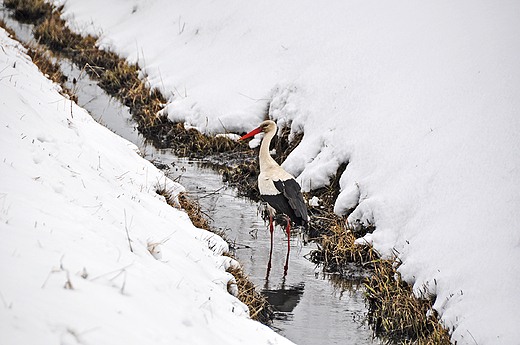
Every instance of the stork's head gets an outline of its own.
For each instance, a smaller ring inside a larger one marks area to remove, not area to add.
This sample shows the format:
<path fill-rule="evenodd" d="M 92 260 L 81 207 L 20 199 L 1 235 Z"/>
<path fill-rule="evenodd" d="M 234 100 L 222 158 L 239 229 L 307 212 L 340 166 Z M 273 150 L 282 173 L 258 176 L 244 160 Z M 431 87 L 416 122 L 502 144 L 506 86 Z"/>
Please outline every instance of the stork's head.
<path fill-rule="evenodd" d="M 250 132 L 239 139 L 239 141 L 253 136 L 261 132 L 268 133 L 272 132 L 276 132 L 277 128 L 277 126 L 275 122 L 270 120 L 265 120 L 267 121 L 262 122 L 259 127 Z"/>

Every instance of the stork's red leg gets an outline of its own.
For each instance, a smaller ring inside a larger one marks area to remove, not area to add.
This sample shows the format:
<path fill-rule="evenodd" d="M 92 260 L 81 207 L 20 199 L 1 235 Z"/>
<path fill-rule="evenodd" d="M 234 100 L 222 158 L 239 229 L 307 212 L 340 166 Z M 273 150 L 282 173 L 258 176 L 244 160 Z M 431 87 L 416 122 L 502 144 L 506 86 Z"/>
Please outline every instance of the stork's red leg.
<path fill-rule="evenodd" d="M 290 251 L 290 227 L 289 216 L 287 216 L 287 229 L 286 227 L 288 242 L 288 251 Z"/>

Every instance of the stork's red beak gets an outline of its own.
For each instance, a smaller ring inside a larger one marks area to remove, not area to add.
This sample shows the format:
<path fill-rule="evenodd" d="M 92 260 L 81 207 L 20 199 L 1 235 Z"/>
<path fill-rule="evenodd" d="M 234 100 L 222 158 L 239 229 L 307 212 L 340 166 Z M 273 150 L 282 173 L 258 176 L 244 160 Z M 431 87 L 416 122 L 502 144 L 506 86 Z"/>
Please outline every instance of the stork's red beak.
<path fill-rule="evenodd" d="M 257 128 L 245 135 L 239 139 L 237 140 L 239 141 L 253 136 L 261 132 L 263 130 L 259 127 Z"/>

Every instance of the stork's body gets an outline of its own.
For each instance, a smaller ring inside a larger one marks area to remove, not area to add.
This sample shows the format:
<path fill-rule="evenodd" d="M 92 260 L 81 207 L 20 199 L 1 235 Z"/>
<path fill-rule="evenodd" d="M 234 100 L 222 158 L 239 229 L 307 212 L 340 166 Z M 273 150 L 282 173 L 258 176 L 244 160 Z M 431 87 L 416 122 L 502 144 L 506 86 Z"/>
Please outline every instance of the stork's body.
<path fill-rule="evenodd" d="M 300 186 L 296 181 L 294 177 L 279 166 L 269 153 L 270 142 L 276 133 L 277 127 L 273 121 L 267 120 L 262 123 L 258 128 L 243 136 L 240 140 L 250 137 L 261 132 L 265 133 L 260 149 L 259 154 L 260 173 L 258 177 L 258 187 L 262 198 L 269 204 L 270 210 L 271 250 L 273 245 L 273 239 L 272 208 L 279 212 L 284 213 L 287 217 L 287 223 L 288 249 L 290 250 L 290 220 L 299 225 L 307 226 L 308 219 L 306 206 L 302 195 Z"/>

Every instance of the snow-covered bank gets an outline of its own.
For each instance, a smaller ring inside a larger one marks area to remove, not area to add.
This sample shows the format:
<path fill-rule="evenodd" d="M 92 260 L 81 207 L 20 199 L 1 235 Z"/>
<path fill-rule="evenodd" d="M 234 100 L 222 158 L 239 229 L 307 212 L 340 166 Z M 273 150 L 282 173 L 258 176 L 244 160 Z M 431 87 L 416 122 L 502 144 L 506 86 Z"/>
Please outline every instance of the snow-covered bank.
<path fill-rule="evenodd" d="M 166 110 L 170 119 L 186 121 L 206 132 L 247 131 L 259 124 L 269 104 L 269 115 L 278 122 L 291 123 L 293 131 L 306 133 L 300 145 L 289 157 L 283 167 L 298 175 L 305 188 L 322 186 L 342 162 L 350 162 L 341 179 L 342 192 L 335 206 L 338 214 L 357 206 L 349 220 L 375 223 L 377 231 L 366 238 L 380 251 L 390 255 L 395 247 L 403 261 L 400 273 L 419 290 L 425 285 L 438 296 L 435 307 L 459 344 L 515 344 L 520 338 L 520 319 L 514 307 L 520 304 L 520 231 L 520 142 L 517 135 L 520 131 L 520 3 L 516 1 L 414 1 L 410 0 L 321 2 L 311 1 L 208 1 L 134 0 L 92 1 L 71 0 L 58 2 L 65 4 L 64 15 L 76 31 L 102 33 L 100 43 L 145 67 L 150 83 L 172 97 Z"/>
<path fill-rule="evenodd" d="M 218 236 L 194 227 L 185 213 L 168 205 L 155 191 L 159 188 L 166 188 L 175 194 L 183 190 L 182 186 L 168 179 L 151 164 L 138 155 L 137 147 L 95 122 L 87 112 L 73 104 L 58 93 L 57 87 L 43 76 L 15 42 L 0 29 L 0 273 L 0 343 L 5 344 L 153 344 L 278 344 L 291 343 L 265 326 L 247 318 L 247 307 L 227 292 L 227 284 L 233 277 L 224 270 L 235 262 L 222 255 L 228 245 Z M 155 257 L 146 249 L 150 244 L 162 242 Z"/>

